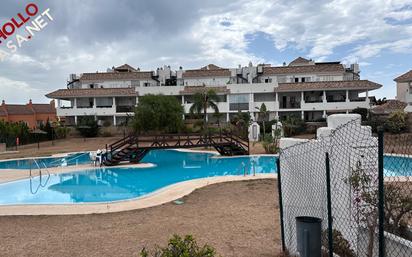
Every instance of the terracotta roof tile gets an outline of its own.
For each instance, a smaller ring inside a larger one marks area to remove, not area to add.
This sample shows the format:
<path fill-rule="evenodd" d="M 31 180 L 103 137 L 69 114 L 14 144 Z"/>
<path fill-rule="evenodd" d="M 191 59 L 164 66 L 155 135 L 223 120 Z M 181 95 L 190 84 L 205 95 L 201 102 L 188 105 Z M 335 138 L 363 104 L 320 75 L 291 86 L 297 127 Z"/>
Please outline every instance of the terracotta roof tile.
<path fill-rule="evenodd" d="M 56 112 L 55 108 L 53 108 L 51 104 L 32 104 L 32 107 L 36 113 L 54 113 Z"/>
<path fill-rule="evenodd" d="M 336 81 L 314 82 L 292 83 L 279 83 L 278 87 L 274 87 L 276 92 L 301 91 L 319 90 L 348 89 L 360 89 L 371 90 L 380 88 L 382 85 L 366 80 L 353 80 L 351 81 Z"/>
<path fill-rule="evenodd" d="M 140 72 L 136 72 L 132 71 L 134 72 L 109 72 L 87 73 L 83 73 L 80 78 L 80 81 L 98 81 L 117 80 L 142 80 L 152 79 L 153 72 L 149 71 Z"/>
<path fill-rule="evenodd" d="M 289 66 L 297 65 L 302 64 L 308 65 L 306 64 L 310 63 L 310 60 L 300 57 L 297 58 L 293 60 L 293 61 L 289 63 Z"/>
<path fill-rule="evenodd" d="M 30 115 L 34 114 L 34 111 L 27 105 L 21 105 L 7 104 L 5 107 L 9 115 Z"/>
<path fill-rule="evenodd" d="M 195 94 L 196 93 L 200 93 L 204 92 L 208 90 L 214 90 L 217 94 L 226 93 L 230 93 L 230 91 L 226 86 L 222 87 L 214 87 L 196 86 L 186 86 L 185 85 L 184 90 L 180 91 L 180 94 L 187 95 Z"/>
<path fill-rule="evenodd" d="M 96 97 L 113 96 L 111 97 L 120 96 L 137 96 L 137 92 L 132 88 L 97 88 L 95 89 L 60 89 L 56 91 L 50 93 L 46 95 L 46 97 L 51 98 L 55 98 L 60 99 L 78 97 Z"/>
<path fill-rule="evenodd" d="M 215 65 L 211 64 L 210 64 L 206 66 L 201 68 L 202 69 L 187 70 L 183 72 L 183 77 L 186 78 L 206 77 L 210 76 L 223 77 L 229 77 L 231 76 L 231 72 L 230 70 L 225 68 L 221 68 Z"/>
<path fill-rule="evenodd" d="M 128 64 L 123 64 L 123 65 L 116 67 L 115 66 L 115 70 L 120 70 L 133 71 L 137 71 L 136 69 Z"/>
<path fill-rule="evenodd" d="M 291 66 L 280 66 L 270 67 L 264 66 L 262 75 L 268 75 L 289 74 L 313 73 L 332 72 L 342 73 L 346 70 L 342 64 L 334 63 L 317 63 L 313 65 Z"/>
<path fill-rule="evenodd" d="M 372 112 L 376 114 L 389 114 L 395 111 L 402 110 L 404 110 L 407 105 L 406 103 L 396 100 L 387 100 L 387 102 L 381 105 L 376 106 L 371 109 Z"/>
<path fill-rule="evenodd" d="M 212 64 L 209 64 L 205 66 L 199 69 L 203 70 L 213 70 L 222 69 L 222 68 L 216 65 Z"/>
<path fill-rule="evenodd" d="M 409 71 L 401 75 L 394 79 L 394 81 L 399 82 L 407 82 L 412 81 L 412 70 Z"/>

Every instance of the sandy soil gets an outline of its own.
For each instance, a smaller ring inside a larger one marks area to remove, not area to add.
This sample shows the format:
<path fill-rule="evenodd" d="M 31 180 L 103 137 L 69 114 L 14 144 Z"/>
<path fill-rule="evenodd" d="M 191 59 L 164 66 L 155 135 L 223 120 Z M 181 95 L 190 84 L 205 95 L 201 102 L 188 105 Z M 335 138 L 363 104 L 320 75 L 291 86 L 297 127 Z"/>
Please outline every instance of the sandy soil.
<path fill-rule="evenodd" d="M 144 247 L 152 247 L 156 244 L 165 245 L 170 237 L 176 233 L 182 235 L 193 234 L 200 244 L 208 243 L 216 248 L 217 252 L 223 256 L 249 257 L 254 256 L 277 256 L 280 248 L 280 235 L 276 186 L 276 179 L 222 183 L 208 186 L 198 190 L 183 198 L 185 203 L 181 205 L 170 203 L 155 207 L 140 210 L 108 214 L 65 216 L 24 216 L 0 217 L 0 256 L 7 256 L 114 256 L 138 256 L 139 251 Z"/>

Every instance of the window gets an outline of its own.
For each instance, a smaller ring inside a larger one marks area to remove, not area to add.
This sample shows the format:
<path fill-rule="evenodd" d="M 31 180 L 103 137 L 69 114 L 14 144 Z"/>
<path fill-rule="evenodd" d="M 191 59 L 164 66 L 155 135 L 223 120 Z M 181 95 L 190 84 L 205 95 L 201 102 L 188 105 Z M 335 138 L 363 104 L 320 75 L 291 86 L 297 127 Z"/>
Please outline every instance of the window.
<path fill-rule="evenodd" d="M 231 94 L 233 95 L 229 95 L 229 110 L 239 110 L 237 111 L 244 110 L 248 110 L 249 108 L 249 94 Z"/>
<path fill-rule="evenodd" d="M 299 78 L 297 77 L 295 77 L 294 80 L 295 83 L 298 83 L 299 82 Z"/>
<path fill-rule="evenodd" d="M 146 87 L 150 87 L 150 83 L 148 82 L 144 82 L 143 86 Z"/>
<path fill-rule="evenodd" d="M 111 108 L 113 104 L 113 98 L 111 97 L 98 97 L 100 98 L 96 98 L 96 107 L 99 108 Z"/>
<path fill-rule="evenodd" d="M 94 88 L 94 84 L 90 84 L 89 86 L 92 90 Z"/>
<path fill-rule="evenodd" d="M 305 82 L 305 78 L 304 76 L 301 80 L 301 82 Z"/>
<path fill-rule="evenodd" d="M 270 78 L 266 78 L 265 81 L 265 83 L 271 83 L 272 81 L 272 79 Z"/>

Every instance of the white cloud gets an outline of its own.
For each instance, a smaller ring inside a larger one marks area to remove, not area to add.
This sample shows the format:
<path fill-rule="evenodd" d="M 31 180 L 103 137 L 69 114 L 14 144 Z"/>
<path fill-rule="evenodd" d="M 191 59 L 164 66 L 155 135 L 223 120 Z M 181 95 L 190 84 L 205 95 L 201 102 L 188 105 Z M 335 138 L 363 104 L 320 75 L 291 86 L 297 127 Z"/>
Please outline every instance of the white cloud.
<path fill-rule="evenodd" d="M 8 78 L 0 76 L 0 88 L 1 94 L 0 96 L 1 100 L 5 100 L 9 103 L 21 103 L 28 102 L 29 99 L 33 99 L 34 101 L 39 100 L 39 96 L 41 96 L 44 92 L 39 89 L 31 87 L 27 82 L 15 80 L 12 80 Z"/>
<path fill-rule="evenodd" d="M 50 1 L 44 0 L 41 4 L 45 7 L 50 7 L 55 20 L 51 23 L 27 45 L 18 50 L 17 54 L 0 63 L 1 75 L 10 79 L 1 81 L 0 88 L 0 96 L 7 96 L 11 99 L 18 99 L 17 94 L 7 92 L 15 85 L 23 86 L 22 92 L 37 96 L 45 101 L 44 94 L 58 88 L 65 88 L 69 73 L 91 72 L 126 63 L 145 69 L 154 69 L 165 64 L 173 67 L 194 68 L 210 63 L 226 66 L 246 65 L 250 60 L 254 63 L 280 63 L 285 60 L 275 60 L 276 55 L 269 52 L 264 56 L 259 56 L 248 48 L 250 43 L 245 36 L 263 32 L 278 51 L 287 51 L 291 49 L 295 52 L 307 53 L 308 57 L 318 60 L 330 60 L 331 56 L 341 47 L 350 48 L 344 61 L 351 62 L 370 63 L 370 58 L 378 56 L 384 51 L 410 54 L 412 50 L 412 25 L 410 21 L 412 10 L 412 0 L 393 0 L 389 1 L 377 0 L 360 1 L 352 0 L 305 0 L 216 0 L 200 1 L 184 0 L 175 2 L 167 1 L 147 1 L 125 0 L 116 2 L 91 0 Z M 7 0 L 0 12 L 0 17 L 12 17 L 18 8 L 16 1 Z"/>
<path fill-rule="evenodd" d="M 202 17 L 200 21 L 193 26 L 194 36 L 202 43 L 205 55 L 210 57 L 221 56 L 228 58 L 234 57 L 230 52 L 240 55 L 237 59 L 248 58 L 254 58 L 246 50 L 245 35 L 261 31 L 270 35 L 276 48 L 283 51 L 289 44 L 294 44 L 300 50 L 309 50 L 309 57 L 323 60 L 332 54 L 337 47 L 352 44 L 359 48 L 351 54 L 360 60 L 378 55 L 384 49 L 400 52 L 409 52 L 412 47 L 405 38 L 412 38 L 411 24 L 391 24 L 385 18 L 394 18 L 398 20 L 404 20 L 410 17 L 412 10 L 405 10 L 412 2 L 411 0 L 403 1 L 382 1 L 376 0 L 360 1 L 346 0 L 324 1 L 275 1 L 257 0 L 252 2 L 240 2 L 237 9 Z M 218 24 L 223 20 L 230 22 L 231 26 L 227 28 Z M 221 51 L 223 46 L 226 46 L 225 51 Z M 270 59 L 270 55 L 265 58 Z"/>

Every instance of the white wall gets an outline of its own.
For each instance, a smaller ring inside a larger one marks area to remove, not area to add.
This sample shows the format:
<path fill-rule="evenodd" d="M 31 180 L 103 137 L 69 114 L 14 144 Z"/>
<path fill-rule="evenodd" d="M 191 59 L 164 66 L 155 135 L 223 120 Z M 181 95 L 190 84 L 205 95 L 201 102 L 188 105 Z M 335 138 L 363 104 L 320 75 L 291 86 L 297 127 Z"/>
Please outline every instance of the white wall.
<path fill-rule="evenodd" d="M 226 77 L 217 77 L 197 78 L 184 78 L 184 85 L 187 86 L 202 86 L 203 84 L 207 86 L 223 86 L 227 84 L 230 80 L 230 76 Z"/>
<path fill-rule="evenodd" d="M 403 102 L 406 102 L 406 96 L 408 95 L 409 87 L 410 82 L 406 82 L 402 83 L 397 83 L 397 94 L 396 99 Z"/>

